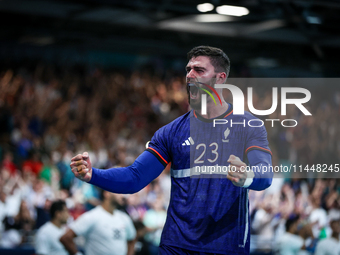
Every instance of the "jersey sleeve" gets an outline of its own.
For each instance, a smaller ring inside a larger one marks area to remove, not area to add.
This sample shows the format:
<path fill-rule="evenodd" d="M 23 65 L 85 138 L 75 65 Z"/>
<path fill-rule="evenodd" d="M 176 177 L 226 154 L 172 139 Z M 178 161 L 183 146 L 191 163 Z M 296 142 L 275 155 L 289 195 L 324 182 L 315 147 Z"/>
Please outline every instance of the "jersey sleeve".
<path fill-rule="evenodd" d="M 267 188 L 271 185 L 273 176 L 272 165 L 272 155 L 267 138 L 267 134 L 266 130 L 264 126 L 260 127 L 250 127 L 249 125 L 247 132 L 245 147 L 245 154 L 252 169 L 254 173 L 254 177 L 249 184 L 248 189 L 259 190 L 263 190 Z"/>
<path fill-rule="evenodd" d="M 156 131 L 156 132 L 152 138 L 148 145 L 148 147 L 146 150 L 153 154 L 163 165 L 165 168 L 171 160 L 171 159 L 169 151 L 169 144 L 170 134 L 168 126 L 165 126 Z"/>
<path fill-rule="evenodd" d="M 126 214 L 124 214 L 126 223 L 126 236 L 128 241 L 134 240 L 136 236 L 136 230 L 132 221 L 130 217 Z"/>
<path fill-rule="evenodd" d="M 48 255 L 49 253 L 49 244 L 47 236 L 42 231 L 38 231 L 38 233 L 36 237 L 35 244 L 35 253 L 39 255 Z"/>
<path fill-rule="evenodd" d="M 250 151 L 255 150 L 259 150 L 263 151 L 272 155 L 272 152 L 270 151 L 269 144 L 267 138 L 267 134 L 266 130 L 264 126 L 260 127 L 248 127 L 248 132 L 245 147 L 245 154 L 248 154 Z"/>
<path fill-rule="evenodd" d="M 90 211 L 83 214 L 75 221 L 71 223 L 70 228 L 77 236 L 82 236 L 86 237 L 90 231 L 95 221 L 95 220 L 92 216 L 92 215 L 91 211 Z"/>

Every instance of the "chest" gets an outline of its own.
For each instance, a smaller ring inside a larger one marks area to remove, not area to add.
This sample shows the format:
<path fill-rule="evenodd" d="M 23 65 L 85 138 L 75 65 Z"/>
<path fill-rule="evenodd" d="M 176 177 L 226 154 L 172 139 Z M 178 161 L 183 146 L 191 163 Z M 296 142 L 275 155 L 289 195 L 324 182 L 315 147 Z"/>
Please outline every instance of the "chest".
<path fill-rule="evenodd" d="M 126 240 L 126 226 L 125 222 L 117 217 L 104 217 L 99 221 L 97 223 L 93 228 L 90 235 L 92 236 L 96 236 L 96 238 L 100 238 L 102 240 Z"/>
<path fill-rule="evenodd" d="M 44 233 L 49 237 L 48 240 L 49 240 L 48 242 L 50 251 L 55 252 L 65 251 L 64 246 L 60 243 L 59 239 L 64 233 L 65 232 L 64 229 L 60 230 L 52 229 L 53 228 L 49 229 Z"/>
<path fill-rule="evenodd" d="M 174 138 L 172 151 L 173 157 L 173 169 L 182 169 L 184 164 L 186 168 L 207 165 L 227 165 L 227 160 L 231 154 L 238 156 L 242 160 L 244 155 L 246 140 L 245 128 L 223 126 L 221 125 L 214 127 L 212 123 L 205 123 L 200 125 L 193 125 L 192 123 L 190 130 L 185 130 Z"/>

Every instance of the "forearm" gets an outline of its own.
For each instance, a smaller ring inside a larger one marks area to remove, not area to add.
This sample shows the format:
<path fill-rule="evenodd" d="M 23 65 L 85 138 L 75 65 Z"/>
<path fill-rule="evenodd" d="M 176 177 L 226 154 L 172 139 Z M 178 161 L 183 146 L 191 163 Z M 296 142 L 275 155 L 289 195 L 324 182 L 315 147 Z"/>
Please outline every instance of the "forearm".
<path fill-rule="evenodd" d="M 135 254 L 135 250 L 134 248 L 136 240 L 132 240 L 127 242 L 128 248 L 127 255 L 133 255 Z"/>
<path fill-rule="evenodd" d="M 164 167 L 153 154 L 145 150 L 135 161 L 132 165 L 128 167 L 114 168 L 103 170 L 92 168 L 92 177 L 89 183 L 97 186 L 105 190 L 115 193 L 124 193 L 124 194 L 137 192 L 143 188 L 159 175 L 163 171 Z"/>
<path fill-rule="evenodd" d="M 250 189 L 257 190 L 263 190 L 269 187 L 271 184 L 273 176 L 272 166 L 271 155 L 268 153 L 260 151 L 255 150 L 248 152 L 248 158 L 250 165 L 250 169 L 252 169 L 254 176 L 252 180 L 252 182 L 248 188 Z"/>
<path fill-rule="evenodd" d="M 72 231 L 72 233 L 70 232 L 71 230 L 67 230 L 69 231 L 61 237 L 60 240 L 60 241 L 63 245 L 70 255 L 75 255 L 78 251 L 78 249 L 74 241 L 74 238 L 75 236 Z"/>
<path fill-rule="evenodd" d="M 61 241 L 65 248 L 68 252 L 71 255 L 73 255 L 77 253 L 78 251 L 77 247 L 73 240 L 73 239 L 71 240 L 66 240 L 63 242 Z"/>

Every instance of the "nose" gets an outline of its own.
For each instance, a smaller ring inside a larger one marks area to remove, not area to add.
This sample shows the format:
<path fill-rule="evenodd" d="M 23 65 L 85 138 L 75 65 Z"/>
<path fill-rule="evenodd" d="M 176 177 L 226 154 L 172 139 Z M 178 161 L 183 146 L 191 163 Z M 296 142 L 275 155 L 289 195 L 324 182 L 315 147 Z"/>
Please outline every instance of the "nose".
<path fill-rule="evenodd" d="M 186 78 L 188 79 L 195 78 L 194 71 L 192 68 L 189 72 L 187 72 Z"/>

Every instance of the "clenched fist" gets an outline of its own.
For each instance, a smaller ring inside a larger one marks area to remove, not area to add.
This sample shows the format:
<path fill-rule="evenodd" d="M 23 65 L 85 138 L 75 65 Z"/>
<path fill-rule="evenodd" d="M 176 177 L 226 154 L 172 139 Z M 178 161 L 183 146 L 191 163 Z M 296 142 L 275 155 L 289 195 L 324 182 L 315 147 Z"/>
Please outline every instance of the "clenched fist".
<path fill-rule="evenodd" d="M 72 171 L 77 178 L 83 181 L 88 182 L 91 180 L 92 174 L 92 167 L 91 162 L 89 156 L 87 152 L 82 153 L 84 154 L 79 154 L 71 159 L 71 163 L 70 166 L 72 170 Z"/>
<path fill-rule="evenodd" d="M 246 170 L 246 166 L 248 166 L 237 157 L 231 154 L 227 162 L 231 163 L 230 164 L 230 167 L 227 178 L 236 186 L 243 187 L 245 182 L 248 177 L 254 177 L 254 173 L 252 172 L 247 172 Z"/>

